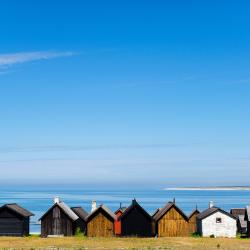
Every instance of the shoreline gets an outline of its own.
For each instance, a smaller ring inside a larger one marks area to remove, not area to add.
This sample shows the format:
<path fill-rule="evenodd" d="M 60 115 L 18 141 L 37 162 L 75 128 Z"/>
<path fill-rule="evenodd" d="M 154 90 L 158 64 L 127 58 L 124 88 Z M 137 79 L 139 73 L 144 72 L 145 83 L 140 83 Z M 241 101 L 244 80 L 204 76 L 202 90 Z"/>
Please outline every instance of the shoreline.
<path fill-rule="evenodd" d="M 164 190 L 179 191 L 250 191 L 250 187 L 175 187 L 171 188 L 164 188 Z"/>

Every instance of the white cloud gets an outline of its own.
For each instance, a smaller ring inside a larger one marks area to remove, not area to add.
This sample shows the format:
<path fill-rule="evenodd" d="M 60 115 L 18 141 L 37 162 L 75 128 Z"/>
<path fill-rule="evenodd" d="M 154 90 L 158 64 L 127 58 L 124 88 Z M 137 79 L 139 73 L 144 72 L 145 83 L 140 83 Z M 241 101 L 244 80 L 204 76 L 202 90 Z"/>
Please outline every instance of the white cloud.
<path fill-rule="evenodd" d="M 42 60 L 46 60 L 61 57 L 65 57 L 75 55 L 75 53 L 73 52 L 67 51 L 63 52 L 47 51 L 37 51 L 33 52 L 25 52 L 6 54 L 0 54 L 0 67 L 7 67 L 16 64 L 20 64 L 29 62 L 33 61 Z"/>

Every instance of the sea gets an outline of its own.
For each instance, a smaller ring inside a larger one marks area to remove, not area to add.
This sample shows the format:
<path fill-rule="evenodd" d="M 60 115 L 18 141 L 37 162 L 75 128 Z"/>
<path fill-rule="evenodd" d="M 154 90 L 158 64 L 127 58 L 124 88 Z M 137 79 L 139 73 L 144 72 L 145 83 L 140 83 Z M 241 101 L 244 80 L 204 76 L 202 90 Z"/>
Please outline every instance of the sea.
<path fill-rule="evenodd" d="M 98 204 L 104 204 L 113 211 L 119 208 L 121 202 L 121 206 L 129 206 L 134 197 L 144 208 L 148 213 L 152 214 L 156 209 L 164 206 L 169 201 L 173 201 L 174 198 L 176 203 L 188 216 L 196 207 L 201 211 L 207 208 L 210 201 L 213 201 L 216 206 L 228 211 L 232 208 L 242 208 L 250 204 L 250 190 L 166 190 L 163 188 L 155 188 L 121 187 L 117 188 L 97 186 L 92 187 L 88 187 L 78 184 L 59 185 L 50 184 L 14 185 L 6 185 L 0 184 L 0 205 L 8 203 L 17 203 L 34 213 L 34 217 L 31 217 L 30 232 L 40 234 L 40 226 L 39 219 L 53 204 L 54 197 L 58 197 L 63 201 L 70 206 L 81 206 L 88 212 L 90 211 L 92 200 L 96 200 Z"/>

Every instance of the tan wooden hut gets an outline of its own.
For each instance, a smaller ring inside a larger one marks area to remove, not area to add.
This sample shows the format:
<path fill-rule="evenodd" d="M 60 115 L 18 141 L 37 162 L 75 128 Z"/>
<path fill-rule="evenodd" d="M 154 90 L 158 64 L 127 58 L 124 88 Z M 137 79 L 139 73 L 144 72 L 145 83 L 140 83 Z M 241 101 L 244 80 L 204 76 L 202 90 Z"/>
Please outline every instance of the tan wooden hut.
<path fill-rule="evenodd" d="M 92 211 L 92 212 L 87 218 L 87 236 L 92 237 L 110 237 L 115 235 L 114 224 L 116 218 L 115 214 L 111 211 L 105 206 L 104 205 L 100 205 L 99 207 Z"/>
<path fill-rule="evenodd" d="M 200 213 L 200 212 L 197 208 L 189 215 L 188 219 L 190 220 L 188 220 L 189 224 L 189 232 L 191 236 L 192 234 L 197 232 L 197 217 Z"/>
<path fill-rule="evenodd" d="M 188 236 L 189 234 L 189 220 L 188 218 L 183 211 L 179 208 L 178 208 L 174 202 L 168 202 L 164 207 L 160 209 L 155 213 L 153 217 L 155 229 L 155 234 L 159 236 L 160 237 L 171 237 L 184 236 Z"/>

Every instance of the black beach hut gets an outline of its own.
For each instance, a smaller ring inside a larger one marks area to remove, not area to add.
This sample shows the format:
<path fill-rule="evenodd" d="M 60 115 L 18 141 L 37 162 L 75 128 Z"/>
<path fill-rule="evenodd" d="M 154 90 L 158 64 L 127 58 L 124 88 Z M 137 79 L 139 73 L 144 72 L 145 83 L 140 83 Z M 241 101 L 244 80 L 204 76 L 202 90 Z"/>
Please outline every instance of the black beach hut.
<path fill-rule="evenodd" d="M 33 216 L 33 214 L 27 210 L 18 205 L 19 204 L 13 203 L 15 204 L 9 204 L 3 205 L 0 209 L 0 236 L 28 236 L 29 234 L 29 228 L 30 216 Z"/>
<path fill-rule="evenodd" d="M 119 220 L 121 221 L 121 235 L 124 236 L 140 236 L 147 237 L 152 236 L 152 219 L 150 215 L 141 207 L 135 199 L 134 199 L 131 204 L 118 219 Z"/>

